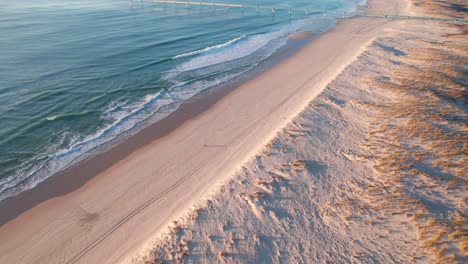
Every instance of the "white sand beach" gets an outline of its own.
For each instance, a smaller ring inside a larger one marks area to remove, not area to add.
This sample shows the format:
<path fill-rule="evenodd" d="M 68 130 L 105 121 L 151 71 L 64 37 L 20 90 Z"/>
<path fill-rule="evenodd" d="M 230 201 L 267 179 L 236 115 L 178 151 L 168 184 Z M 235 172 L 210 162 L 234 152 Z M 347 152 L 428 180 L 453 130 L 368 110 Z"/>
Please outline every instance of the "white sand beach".
<path fill-rule="evenodd" d="M 196 204 L 182 217 L 173 221 L 162 237 L 154 241 L 153 250 L 135 259 L 136 263 L 146 262 L 229 263 L 464 263 L 467 257 L 466 230 L 466 174 L 466 124 L 455 121 L 467 119 L 463 103 L 466 86 L 453 80 L 463 80 L 463 70 L 458 71 L 466 58 L 466 26 L 422 23 L 418 22 L 403 22 L 386 28 L 387 33 L 378 37 L 296 117 L 230 178 L 222 182 L 203 200 Z M 409 7 L 412 14 L 431 14 L 423 4 L 420 8 Z M 441 111 L 446 117 L 434 114 L 435 109 Z"/>
<path fill-rule="evenodd" d="M 91 170 L 100 172 L 68 192 L 48 198 L 38 204 L 34 203 L 35 198 L 48 196 L 40 191 L 26 193 L 9 204 L 11 209 L 16 206 L 30 207 L 7 220 L 0 228 L 0 263 L 123 263 L 158 260 L 198 262 L 297 262 L 304 263 L 321 261 L 367 263 L 382 262 L 389 263 L 410 261 L 426 263 L 436 259 L 421 248 L 417 239 L 418 225 L 408 220 L 410 216 L 377 209 L 378 200 L 362 189 L 380 177 L 360 155 L 372 118 L 371 113 L 362 107 L 362 101 L 373 102 L 392 95 L 379 94 L 355 78 L 391 73 L 392 66 L 386 64 L 395 54 L 378 48 L 381 39 L 396 38 L 404 31 L 433 29 L 437 24 L 358 17 L 340 21 L 336 27 L 315 39 L 292 56 L 255 78 L 242 84 L 213 105 L 169 132 L 117 159 L 115 149 L 99 158 L 102 163 L 80 163 L 65 176 L 73 186 L 74 177 Z M 409 1 L 371 0 L 367 12 L 377 13 L 414 14 L 418 12 Z"/>

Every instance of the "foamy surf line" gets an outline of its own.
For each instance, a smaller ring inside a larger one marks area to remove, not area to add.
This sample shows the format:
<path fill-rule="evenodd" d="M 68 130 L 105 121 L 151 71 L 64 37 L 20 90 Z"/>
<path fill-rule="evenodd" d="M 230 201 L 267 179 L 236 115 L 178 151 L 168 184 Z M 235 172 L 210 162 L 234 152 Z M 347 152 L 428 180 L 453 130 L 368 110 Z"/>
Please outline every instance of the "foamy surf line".
<path fill-rule="evenodd" d="M 0 201 L 4 200 L 36 186 L 41 182 L 54 175 L 82 161 L 107 151 L 144 128 L 163 119 L 178 109 L 183 102 L 202 92 L 225 83 L 237 77 L 250 71 L 263 61 L 269 58 L 278 50 L 286 44 L 288 35 L 304 28 L 312 23 L 322 21 L 319 25 L 324 30 L 329 28 L 334 24 L 330 18 L 309 18 L 298 20 L 271 32 L 248 36 L 244 35 L 232 39 L 226 42 L 211 46 L 202 49 L 181 54 L 173 57 L 179 59 L 186 59 L 164 76 L 173 82 L 173 86 L 156 94 L 151 94 L 127 107 L 126 111 L 112 115 L 110 124 L 99 130 L 94 134 L 74 143 L 68 148 L 50 155 L 44 160 L 37 160 L 24 165 L 16 174 L 5 178 L 0 184 Z M 176 78 L 181 74 L 196 71 L 204 71 L 203 74 L 217 76 L 212 80 L 201 80 L 188 83 Z M 247 68 L 239 68 L 243 58 L 248 61 L 252 56 L 254 59 Z M 213 68 L 217 69 L 219 64 L 227 68 L 222 72 L 209 72 Z M 58 117 L 46 117 L 47 120 L 52 121 Z"/>
<path fill-rule="evenodd" d="M 212 46 L 207 47 L 203 49 L 193 51 L 189 52 L 174 56 L 173 59 L 177 59 L 189 57 L 203 53 L 213 50 L 223 48 L 235 43 L 246 37 L 245 35 L 238 37 L 230 40 L 224 43 Z"/>

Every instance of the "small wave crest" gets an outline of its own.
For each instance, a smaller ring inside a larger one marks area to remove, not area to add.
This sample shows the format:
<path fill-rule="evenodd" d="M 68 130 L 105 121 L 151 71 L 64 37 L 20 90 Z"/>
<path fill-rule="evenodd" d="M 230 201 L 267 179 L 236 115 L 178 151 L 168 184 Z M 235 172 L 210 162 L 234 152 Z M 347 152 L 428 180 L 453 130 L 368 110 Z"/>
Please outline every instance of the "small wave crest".
<path fill-rule="evenodd" d="M 55 116 L 51 116 L 46 118 L 46 120 L 51 121 L 55 120 L 58 116 L 57 115 Z"/>
<path fill-rule="evenodd" d="M 61 115 L 57 115 L 49 116 L 45 118 L 48 121 L 53 121 L 59 119 L 63 119 L 75 117 L 79 117 L 84 116 L 90 113 L 89 111 L 82 111 L 84 112 L 74 113 L 65 114 Z"/>
<path fill-rule="evenodd" d="M 68 148 L 56 151 L 52 154 L 40 157 L 21 165 L 21 169 L 17 170 L 15 174 L 5 178 L 0 183 L 0 201 L 17 194 L 24 190 L 32 188 L 48 177 L 80 161 L 107 150 L 112 147 L 111 142 L 124 134 L 131 135 L 137 130 L 131 130 L 150 117 L 158 121 L 173 111 L 173 109 L 161 111 L 165 106 L 166 108 L 174 103 L 174 98 L 169 95 L 163 90 L 155 94 L 150 94 L 141 99 L 136 102 L 130 103 L 123 103 L 121 102 L 113 103 L 102 111 L 102 118 L 107 121 L 107 125 L 98 130 L 93 134 L 85 137 L 68 132 L 72 134 L 73 140 Z M 60 117 L 60 116 L 52 116 L 48 118 L 53 120 Z"/>
<path fill-rule="evenodd" d="M 245 38 L 246 36 L 244 35 L 230 40 L 224 43 L 207 47 L 203 49 L 193 51 L 189 52 L 174 56 L 173 59 L 177 59 L 189 57 L 204 53 L 211 51 L 215 51 L 215 50 L 224 48 L 237 42 Z"/>
<path fill-rule="evenodd" d="M 289 34 L 290 34 L 304 28 L 308 24 L 316 18 L 306 18 L 292 22 L 286 26 L 279 27 L 267 33 L 257 34 L 246 37 L 240 37 L 219 45 L 219 47 L 213 46 L 198 51 L 194 51 L 193 55 L 197 55 L 184 62 L 167 72 L 162 78 L 166 80 L 173 80 L 178 75 L 184 72 L 193 71 L 212 66 L 226 63 L 241 59 L 252 55 L 268 45 L 275 40 L 285 40 Z M 275 50 L 277 50 L 286 44 L 286 41 L 277 41 L 282 44 L 268 47 Z M 184 54 L 191 54 L 190 52 Z M 188 55 L 184 57 L 190 57 Z"/>

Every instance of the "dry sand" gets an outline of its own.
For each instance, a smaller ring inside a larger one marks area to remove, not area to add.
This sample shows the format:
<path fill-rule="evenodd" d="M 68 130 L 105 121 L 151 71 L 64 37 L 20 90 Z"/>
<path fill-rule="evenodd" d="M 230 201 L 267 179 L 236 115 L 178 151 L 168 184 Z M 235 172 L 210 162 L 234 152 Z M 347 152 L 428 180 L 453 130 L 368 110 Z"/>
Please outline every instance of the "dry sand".
<path fill-rule="evenodd" d="M 202 200 L 168 227 L 165 234 L 154 242 L 154 249 L 145 256 L 154 263 L 182 260 L 189 263 L 449 263 L 466 263 L 468 259 L 467 216 L 467 138 L 466 67 L 468 41 L 465 34 L 468 25 L 444 23 L 423 23 L 416 21 L 395 22 L 381 35 L 290 123 L 258 153 Z M 452 16 L 460 15 L 444 8 L 445 2 L 418 1 L 418 8 L 411 6 L 411 12 L 435 15 L 441 10 Z"/>
<path fill-rule="evenodd" d="M 0 227 L 0 263 L 115 263 L 121 261 L 128 261 L 140 252 L 151 249 L 155 241 L 170 223 L 184 214 L 188 208 L 206 196 L 207 192 L 214 190 L 215 184 L 230 177 L 238 168 L 252 157 L 295 117 L 376 38 L 382 36 L 395 23 L 380 19 L 362 18 L 353 18 L 340 23 L 335 28 L 319 37 L 292 56 L 253 80 L 247 82 L 226 95 L 207 110 L 196 116 L 186 120 L 174 130 L 155 136 L 152 141 L 145 137 L 143 145 L 137 138 L 133 141 L 138 147 L 129 147 L 124 155 L 111 151 L 101 156 L 97 162 L 80 164 L 65 177 L 72 186 L 68 193 L 57 192 L 51 197 L 46 193 L 26 193 L 0 209 L 3 215 L 11 216 L 7 223 L 8 217 L 3 217 L 4 224 Z M 391 3 L 381 0 L 371 1 L 371 7 L 386 10 L 399 8 L 401 1 Z M 276 216 L 270 211 L 263 211 L 260 207 L 255 214 L 260 218 L 272 217 L 281 221 L 282 214 Z M 298 170 L 311 164 L 299 162 L 287 165 Z M 40 196 L 45 201 L 34 205 L 35 198 Z M 254 205 L 252 198 L 246 197 L 246 203 Z M 45 191 L 62 186 L 51 185 Z M 9 208 L 19 216 L 7 212 L 5 208 Z M 79 183 L 72 184 L 76 177 L 80 178 Z M 15 209 L 15 202 L 21 209 Z M 316 164 L 319 168 L 327 165 Z"/>

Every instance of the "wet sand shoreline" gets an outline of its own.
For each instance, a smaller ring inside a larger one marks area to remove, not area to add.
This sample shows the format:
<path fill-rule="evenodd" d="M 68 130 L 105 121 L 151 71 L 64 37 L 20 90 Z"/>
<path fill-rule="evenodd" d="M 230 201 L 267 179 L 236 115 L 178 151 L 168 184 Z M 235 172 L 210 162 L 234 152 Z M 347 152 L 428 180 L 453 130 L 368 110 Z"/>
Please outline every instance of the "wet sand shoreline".
<path fill-rule="evenodd" d="M 297 32 L 301 33 L 299 38 L 292 38 L 286 46 L 276 52 L 273 56 L 262 63 L 251 72 L 236 78 L 228 83 L 217 86 L 207 90 L 187 100 L 176 110 L 161 120 L 147 126 L 136 133 L 124 139 L 116 139 L 117 143 L 109 149 L 103 152 L 81 161 L 55 174 L 43 181 L 33 188 L 22 192 L 5 200 L 0 202 L 0 227 L 24 212 L 49 199 L 70 193 L 80 188 L 93 178 L 130 154 L 150 143 L 166 136 L 189 120 L 197 116 L 206 111 L 217 102 L 242 84 L 252 79 L 278 64 L 283 60 L 292 55 L 309 42 L 318 37 L 320 33 L 316 32 L 307 33 L 303 32 Z"/>
<path fill-rule="evenodd" d="M 27 193 L 5 202 L 0 208 L 2 212 L 0 234 L 8 243 L 0 243 L 1 261 L 10 262 L 20 257 L 24 263 L 113 263 L 127 260 L 139 251 L 173 219 L 184 212 L 218 182 L 227 177 L 254 154 L 299 113 L 350 63 L 356 59 L 389 22 L 371 18 L 353 18 L 346 20 L 308 44 L 293 55 L 253 79 L 243 82 L 238 88 L 212 89 L 206 98 L 187 103 L 169 118 L 141 131 L 137 137 L 132 137 L 109 152 L 95 157 L 86 162 L 71 168 L 68 173 L 73 173 L 73 182 L 69 182 L 66 177 L 55 177 Z M 36 203 L 39 198 L 44 200 L 27 211 L 28 203 Z"/>

